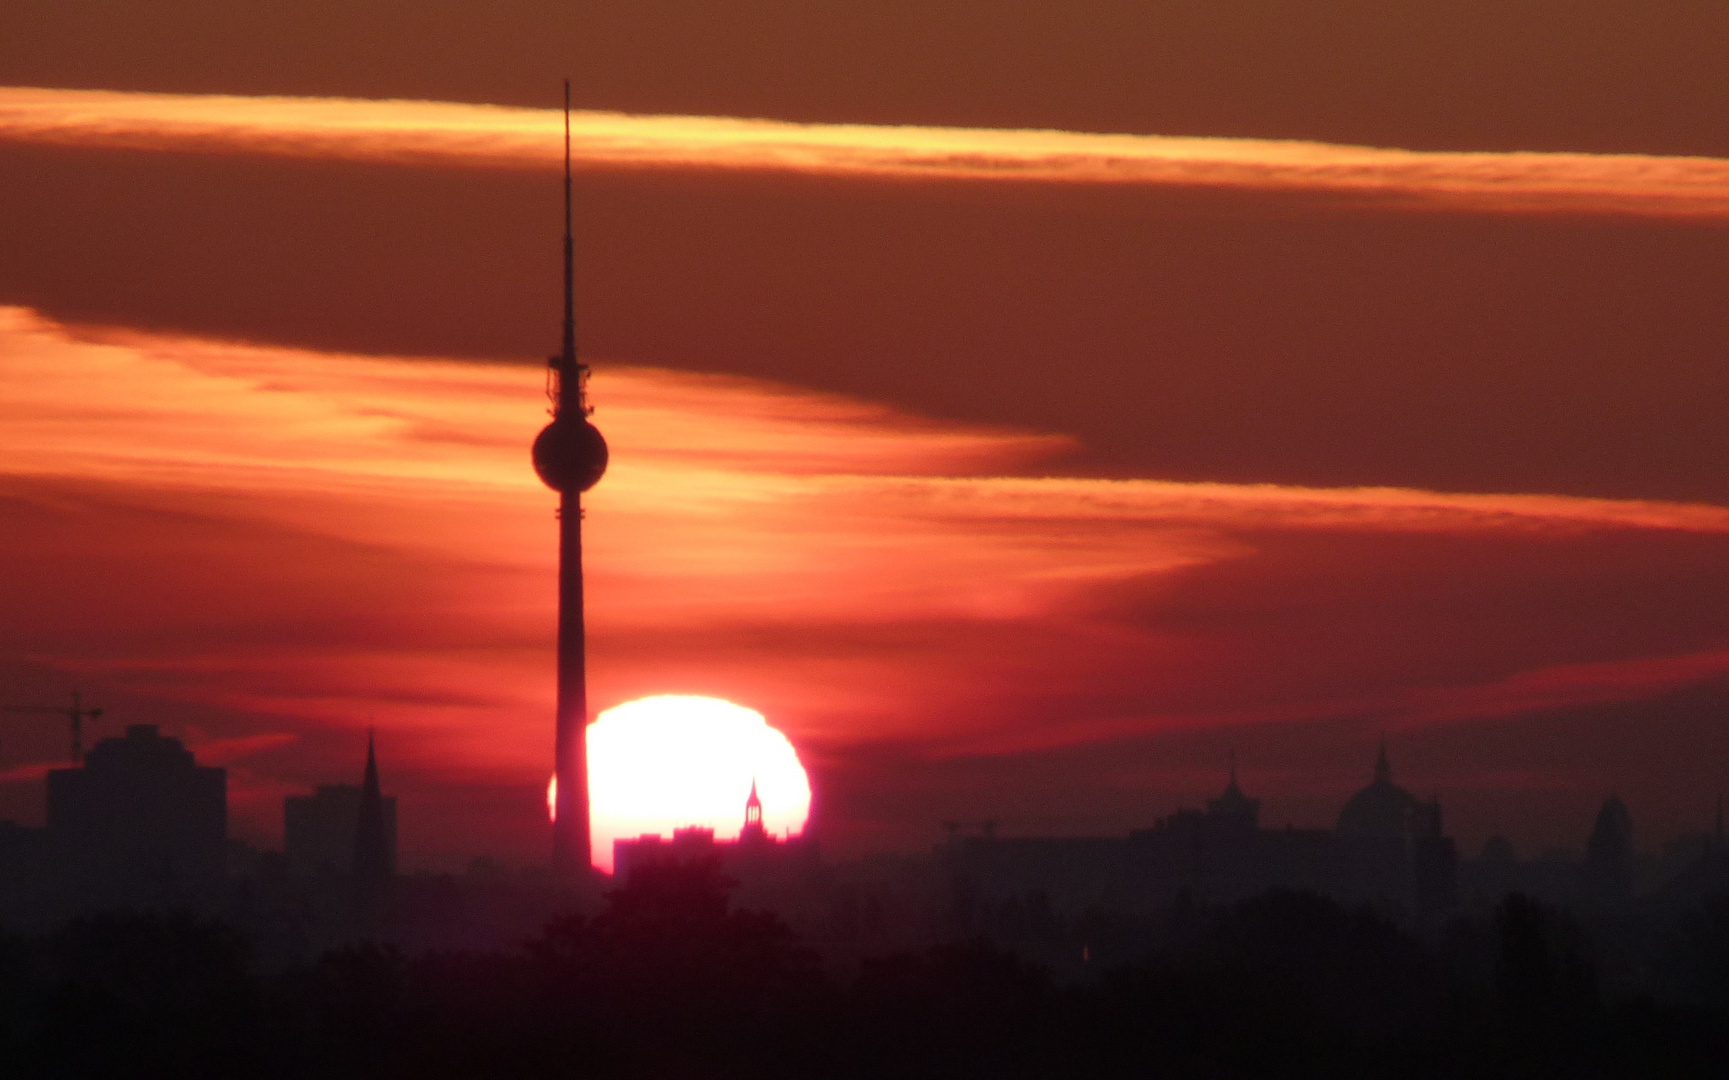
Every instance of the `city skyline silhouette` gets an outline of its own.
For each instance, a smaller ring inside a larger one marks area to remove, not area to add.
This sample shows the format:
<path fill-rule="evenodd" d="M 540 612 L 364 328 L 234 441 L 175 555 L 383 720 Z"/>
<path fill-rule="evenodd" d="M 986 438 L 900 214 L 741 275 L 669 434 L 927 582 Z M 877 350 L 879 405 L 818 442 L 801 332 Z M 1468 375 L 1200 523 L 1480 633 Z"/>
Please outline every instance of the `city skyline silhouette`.
<path fill-rule="evenodd" d="M 0 1061 L 7 1077 L 532 1078 L 1698 1077 L 1729 1063 L 1729 304 L 1729 25 L 1719 0 L 1117 2 L 1006 0 L 583 0 L 297 0 L 276 4 L 12 0 L 0 36 Z"/>
<path fill-rule="evenodd" d="M 1524 856 L 1570 848 L 1610 794 L 1632 809 L 1641 851 L 1710 829 L 1726 745 L 1723 464 L 1718 429 L 1722 243 L 1709 180 L 1679 203 L 1643 179 L 1725 151 L 1649 54 L 1630 60 L 1649 125 L 1563 108 L 1570 68 L 1493 68 L 1529 108 L 1502 116 L 1337 100 L 1295 59 L 1282 97 L 1259 85 L 1114 98 L 1085 79 L 1041 112 L 995 55 L 976 59 L 994 94 L 970 99 L 938 75 L 875 99 L 841 67 L 822 95 L 777 83 L 778 67 L 646 84 L 621 59 L 655 33 L 623 15 L 612 57 L 558 28 L 577 55 L 574 304 L 623 468 L 590 495 L 589 712 L 657 693 L 705 693 L 760 710 L 808 759 L 826 852 L 925 851 L 949 822 L 992 819 L 1019 836 L 1120 836 L 1216 796 L 1219 763 L 1234 746 L 1268 823 L 1327 828 L 1384 729 L 1415 796 L 1440 799 L 1463 854 L 1503 836 Z M 556 531 L 518 454 L 545 423 L 536 359 L 558 328 L 559 117 L 492 58 L 469 70 L 361 63 L 331 29 L 324 75 L 242 34 L 251 73 L 137 41 L 95 51 L 88 76 L 51 68 L 80 27 L 43 14 L 35 51 L 1 50 L 0 138 L 13 169 L 3 266 L 9 606 L 1 675 L 6 703 L 50 703 L 79 688 L 114 711 L 98 728 L 150 722 L 231 770 L 234 832 L 262 850 L 280 846 L 280 798 L 332 781 L 352 733 L 376 723 L 397 747 L 404 867 L 459 869 L 476 853 L 531 866 L 550 848 L 540 721 L 555 706 Z M 949 138 L 1032 159 L 1041 124 L 1061 135 L 1191 136 L 1256 173 L 1170 179 L 849 172 L 836 160 L 726 159 L 766 128 L 727 129 L 728 117 L 817 122 L 808 135 L 888 162 Z M 13 716 L 0 741 L 0 817 L 39 824 L 54 725 Z M 432 109 L 393 98 L 509 105 L 509 138 L 546 147 L 525 160 L 429 125 L 382 152 L 366 143 Z M 647 133 L 655 116 L 704 116 L 637 163 L 588 151 L 606 108 Z M 1518 204 L 1438 201 L 1459 151 L 1530 193 Z M 1355 145 L 1352 169 L 1399 168 L 1396 195 L 1289 182 Z M 1423 58 L 1405 87 L 1454 85 L 1423 14 L 1388 30 Z M 1201 32 L 1203 17 L 1147 14 L 1120 24 L 1130 39 Z M 890 39 L 862 31 L 850 47 L 893 67 L 909 61 Z M 1113 71 L 1128 62 L 1093 29 L 1069 28 Z M 1196 56 L 1183 68 L 1213 87 L 1224 59 Z M 1688 14 L 1651 30 L 1677 50 Z M 261 94 L 305 95 L 303 113 L 284 113 Z M 1278 169 L 1267 142 L 1306 139 Z M 173 127 L 195 105 L 217 129 Z M 1274 22 L 1322 33 L 1283 7 Z"/>

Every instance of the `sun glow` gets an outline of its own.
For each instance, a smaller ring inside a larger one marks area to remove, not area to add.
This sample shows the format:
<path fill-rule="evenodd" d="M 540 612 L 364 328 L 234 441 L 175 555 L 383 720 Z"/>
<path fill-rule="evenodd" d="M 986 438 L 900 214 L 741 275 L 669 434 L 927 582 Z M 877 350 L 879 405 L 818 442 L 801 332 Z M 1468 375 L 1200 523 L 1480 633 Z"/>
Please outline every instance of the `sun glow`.
<path fill-rule="evenodd" d="M 1729 677 L 1720 603 L 1707 588 L 1729 542 L 1729 507 L 1646 500 L 1030 475 L 1066 438 L 924 420 L 877 404 L 767 382 L 608 364 L 593 380 L 617 461 L 592 496 L 586 589 L 594 700 L 623 701 L 664 686 L 668 671 L 757 705 L 796 741 L 861 770 L 1020 755 L 1227 725 L 1309 722 L 1314 716 L 1381 715 L 1390 724 L 1438 724 L 1625 702 Z M 516 365 L 330 353 L 62 324 L 22 308 L 0 306 L 0 608 L 0 651 L 199 711 L 220 710 L 285 741 L 227 762 L 231 811 L 261 836 L 280 826 L 281 799 L 323 768 L 304 755 L 363 716 L 377 718 L 426 804 L 453 805 L 464 790 L 529 792 L 546 781 L 548 719 L 555 707 L 556 519 L 524 453 L 546 416 Z M 522 860 L 544 858 L 547 840 L 532 803 L 479 798 L 404 835 L 405 849 L 505 849 Z M 741 768 L 715 810 L 632 821 L 620 806 L 595 803 L 596 855 L 609 865 L 613 837 L 710 821 L 724 837 L 738 828 L 751 772 Z M 1655 583 L 1677 583 L 1672 612 L 1611 650 L 1572 606 L 1579 597 L 1650 596 Z M 1538 624 L 1490 600 L 1542 564 Z M 51 750 L 35 763 L 5 756 L 0 783 L 34 782 L 61 763 Z M 770 770 L 760 772 L 776 835 L 804 820 L 783 810 Z M 1195 622 L 1196 596 L 1210 594 L 1219 621 Z M 1470 616 L 1484 641 L 1454 632 L 1460 612 Z M 1298 615 L 1326 620 L 1328 635 L 1303 632 Z"/>
<path fill-rule="evenodd" d="M 791 743 L 756 711 L 711 697 L 666 695 L 635 700 L 602 712 L 587 733 L 593 865 L 609 873 L 613 867 L 613 841 L 648 834 L 670 835 L 674 829 L 691 826 L 712 828 L 717 839 L 735 839 L 743 822 L 745 804 L 753 781 L 763 805 L 763 825 L 771 835 L 796 834 L 804 829 L 812 797 L 807 776 Z"/>

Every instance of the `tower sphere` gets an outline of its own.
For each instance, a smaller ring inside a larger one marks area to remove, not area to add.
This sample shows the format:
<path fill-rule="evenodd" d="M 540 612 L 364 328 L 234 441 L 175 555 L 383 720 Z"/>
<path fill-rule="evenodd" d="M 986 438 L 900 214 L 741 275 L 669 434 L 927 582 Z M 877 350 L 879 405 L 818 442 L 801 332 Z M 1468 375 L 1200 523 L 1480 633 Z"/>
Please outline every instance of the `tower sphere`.
<path fill-rule="evenodd" d="M 534 468 L 542 481 L 549 487 L 562 493 L 579 493 L 589 490 L 600 480 L 607 467 L 609 456 L 607 444 L 598 429 L 585 418 L 571 419 L 562 415 L 545 427 L 535 440 L 532 450 Z"/>

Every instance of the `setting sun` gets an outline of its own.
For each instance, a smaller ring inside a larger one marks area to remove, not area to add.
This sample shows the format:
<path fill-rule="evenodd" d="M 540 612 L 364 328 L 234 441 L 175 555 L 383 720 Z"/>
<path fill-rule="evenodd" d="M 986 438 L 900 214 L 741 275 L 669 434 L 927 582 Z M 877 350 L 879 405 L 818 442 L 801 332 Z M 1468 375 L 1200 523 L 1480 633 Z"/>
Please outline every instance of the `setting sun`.
<path fill-rule="evenodd" d="M 635 700 L 602 712 L 587 733 L 593 865 L 609 873 L 613 867 L 613 841 L 648 834 L 670 835 L 674 829 L 689 826 L 713 828 L 717 840 L 736 838 L 743 820 L 745 803 L 753 781 L 763 805 L 763 825 L 772 836 L 801 832 L 809 813 L 811 794 L 808 778 L 791 743 L 758 712 L 714 697 L 665 695 Z"/>

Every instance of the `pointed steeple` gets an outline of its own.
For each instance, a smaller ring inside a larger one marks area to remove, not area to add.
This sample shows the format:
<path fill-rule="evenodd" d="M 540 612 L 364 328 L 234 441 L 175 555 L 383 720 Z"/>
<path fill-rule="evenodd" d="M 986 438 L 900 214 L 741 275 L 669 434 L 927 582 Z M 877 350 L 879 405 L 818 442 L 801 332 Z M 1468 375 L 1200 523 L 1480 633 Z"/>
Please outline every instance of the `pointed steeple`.
<path fill-rule="evenodd" d="M 363 780 L 363 800 L 371 802 L 382 798 L 376 758 L 375 728 L 369 727 L 367 757 Z"/>
<path fill-rule="evenodd" d="M 378 772 L 374 729 L 369 728 L 367 757 L 356 826 L 353 871 L 358 896 L 363 905 L 375 903 L 386 889 L 394 871 L 393 843 Z"/>
<path fill-rule="evenodd" d="M 1380 738 L 1378 754 L 1375 769 L 1375 782 L 1379 784 L 1391 784 L 1391 770 L 1387 752 L 1387 742 L 1384 732 Z"/>
<path fill-rule="evenodd" d="M 760 841 L 767 837 L 763 821 L 763 807 L 758 793 L 756 780 L 753 776 L 750 792 L 745 805 L 745 820 L 740 836 L 741 841 L 748 842 Z"/>
<path fill-rule="evenodd" d="M 1229 779 L 1226 789 L 1218 798 L 1207 800 L 1206 813 L 1209 822 L 1237 830 L 1253 830 L 1258 826 L 1259 800 L 1249 798 L 1243 794 L 1238 784 L 1236 755 L 1233 748 L 1229 751 L 1228 762 Z"/>

